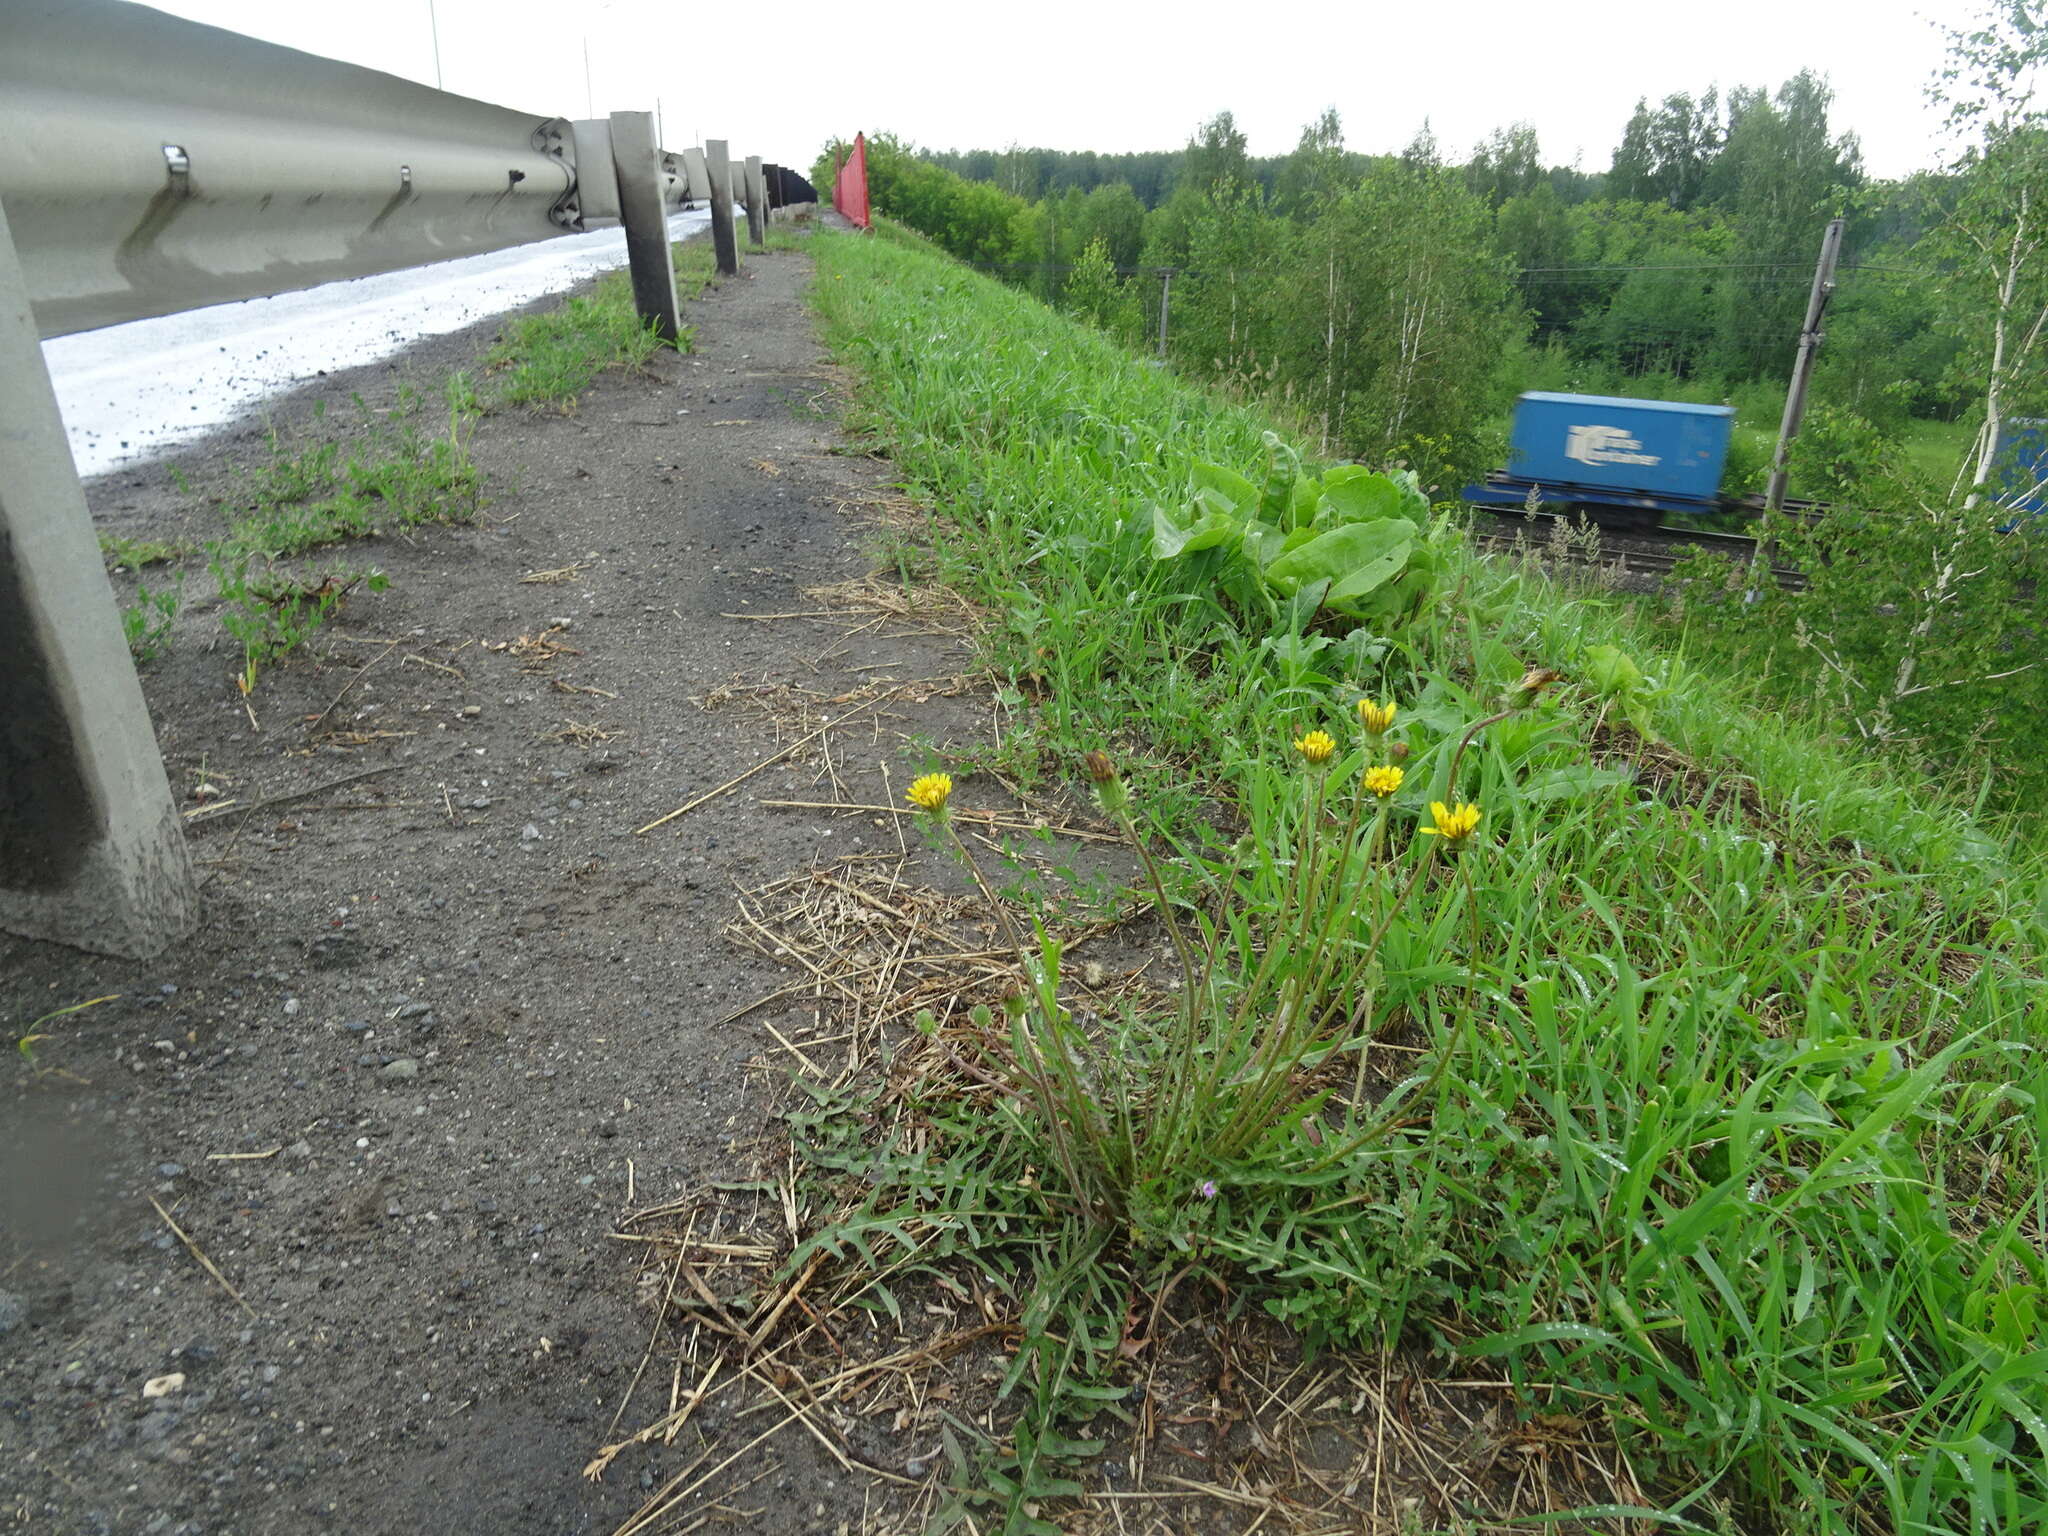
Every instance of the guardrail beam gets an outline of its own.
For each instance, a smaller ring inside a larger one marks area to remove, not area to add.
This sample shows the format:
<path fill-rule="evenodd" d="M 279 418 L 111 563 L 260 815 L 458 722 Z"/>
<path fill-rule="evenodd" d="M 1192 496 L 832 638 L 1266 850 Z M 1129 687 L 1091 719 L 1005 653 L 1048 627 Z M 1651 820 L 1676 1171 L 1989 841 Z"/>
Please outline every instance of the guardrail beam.
<path fill-rule="evenodd" d="M 673 342 L 680 333 L 680 311 L 666 217 L 663 156 L 657 142 L 652 112 L 611 112 L 609 122 L 610 157 L 615 170 L 617 196 L 625 231 L 636 306 L 641 321 L 652 324 L 662 340 Z"/>
<path fill-rule="evenodd" d="M 23 269 L 0 208 L 0 457 L 0 929 L 104 953 L 147 959 L 191 931 L 198 919 L 197 893 L 176 810 L 43 359 Z"/>
<path fill-rule="evenodd" d="M 717 270 L 723 276 L 736 276 L 739 270 L 739 257 L 733 213 L 732 181 L 728 141 L 707 139 L 704 148 L 709 184 L 709 201 Z"/>

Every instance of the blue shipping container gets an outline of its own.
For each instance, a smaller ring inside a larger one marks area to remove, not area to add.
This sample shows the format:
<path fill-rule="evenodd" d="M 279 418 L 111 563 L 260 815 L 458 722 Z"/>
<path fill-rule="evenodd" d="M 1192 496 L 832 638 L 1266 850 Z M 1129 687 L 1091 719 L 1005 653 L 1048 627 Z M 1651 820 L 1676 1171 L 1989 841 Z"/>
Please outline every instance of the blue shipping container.
<path fill-rule="evenodd" d="M 1520 396 L 1512 429 L 1509 475 L 1546 487 L 1587 486 L 1606 492 L 1633 492 L 1711 504 L 1718 492 L 1735 412 L 1731 407 L 1579 395 L 1531 392 Z"/>
<path fill-rule="evenodd" d="M 2001 423 L 1990 480 L 1999 503 L 2014 510 L 2040 515 L 2048 503 L 2048 422 L 2041 418 L 2005 418 Z"/>

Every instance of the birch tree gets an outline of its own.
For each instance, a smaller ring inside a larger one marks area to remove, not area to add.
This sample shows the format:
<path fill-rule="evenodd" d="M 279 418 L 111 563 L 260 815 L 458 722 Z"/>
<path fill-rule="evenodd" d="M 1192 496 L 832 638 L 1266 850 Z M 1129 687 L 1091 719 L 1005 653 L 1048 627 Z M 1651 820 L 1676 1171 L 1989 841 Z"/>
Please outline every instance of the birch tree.
<path fill-rule="evenodd" d="M 1974 506 L 1983 487 L 1994 484 L 2001 427 L 2016 410 L 2040 404 L 2044 383 L 2042 340 L 2048 321 L 2048 117 L 2038 93 L 2048 49 L 2043 0 L 1996 0 L 1971 25 L 1948 31 L 1948 59 L 1931 93 L 1959 145 L 1949 165 L 1957 188 L 1953 210 L 1933 236 L 1934 253 L 1948 268 L 1952 326 L 1968 347 L 1969 363 L 1983 403 L 1983 420 L 1965 473 L 1974 487 L 1966 504 Z"/>

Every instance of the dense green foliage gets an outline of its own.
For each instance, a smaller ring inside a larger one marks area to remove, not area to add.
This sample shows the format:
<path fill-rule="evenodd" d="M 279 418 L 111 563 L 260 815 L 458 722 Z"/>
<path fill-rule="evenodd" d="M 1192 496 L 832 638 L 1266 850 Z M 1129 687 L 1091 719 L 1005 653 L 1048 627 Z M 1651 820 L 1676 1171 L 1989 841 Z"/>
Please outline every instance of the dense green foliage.
<path fill-rule="evenodd" d="M 1014 1530 L 1061 1481 L 1050 1463 L 1091 1451 L 1082 1425 L 1121 1397 L 1118 1340 L 1130 1293 L 1193 1263 L 1315 1337 L 1365 1344 L 1419 1336 L 1467 1358 L 1504 1358 L 1540 1405 L 1605 1417 L 1660 1508 L 1713 1530 L 1988 1532 L 2037 1528 L 2048 1514 L 2043 1137 L 2039 885 L 1936 790 L 1852 766 L 1817 733 L 1753 705 L 1746 684 L 1690 668 L 1610 604 L 1565 598 L 1534 571 L 1474 557 L 1440 516 L 1418 531 L 1445 569 L 1439 602 L 1379 621 L 1376 646 L 1336 646 L 1293 608 L 1233 597 L 1216 570 L 1154 555 L 1158 511 L 1192 527 L 1220 468 L 1261 487 L 1288 456 L 1253 415 L 1194 392 L 1030 302 L 909 243 L 885 238 L 827 243 L 817 295 L 836 347 L 861 373 L 860 418 L 933 514 L 939 568 L 998 615 L 988 660 L 1043 707 L 1002 749 L 1006 774 L 1075 774 L 1084 749 L 1110 745 L 1124 761 L 1141 821 L 1169 847 L 1221 847 L 1203 828 L 1219 802 L 1249 830 L 1232 857 L 1183 863 L 1185 911 L 1212 922 L 1223 999 L 1272 985 L 1254 959 L 1289 922 L 1304 817 L 1319 827 L 1324 802 L 1286 743 L 1305 729 L 1343 727 L 1360 692 L 1402 702 L 1409 782 L 1392 801 L 1386 863 L 1345 850 L 1326 877 L 1358 882 L 1359 902 L 1335 943 L 1375 966 L 1367 1032 L 1319 1029 L 1311 1052 L 1337 1084 L 1378 1081 L 1385 1099 L 1338 1089 L 1279 1107 L 1261 1139 L 1182 1171 L 1185 1192 L 1107 1230 L 1061 1199 L 1046 1123 L 1028 1108 L 971 1111 L 933 1086 L 882 1116 L 806 1120 L 815 1167 L 852 1173 L 864 1211 L 814 1244 L 888 1263 L 972 1262 L 1031 1303 L 1012 1381 L 1033 1389 L 1005 1448 L 960 1487 L 1004 1502 Z M 1468 852 L 1432 866 L 1415 834 L 1433 797 L 1474 799 L 1485 813 Z M 1342 804 L 1364 758 L 1345 745 L 1330 769 L 1330 804 Z M 1152 1035 L 1117 1035 L 1119 1073 L 1143 1072 Z M 955 1034 L 952 1047 L 1015 1066 L 989 1032 Z M 1566 679 L 1537 702 L 1517 682 L 1532 664 Z M 1459 770 L 1457 744 L 1505 698 L 1521 707 L 1481 730 Z"/>
<path fill-rule="evenodd" d="M 1292 155 L 1258 162 L 1228 112 L 1202 125 L 1183 150 L 1163 157 L 920 155 L 886 135 L 874 143 L 878 208 L 1136 349 L 1164 348 L 1175 370 L 1256 402 L 1329 456 L 1410 468 L 1439 496 L 1501 461 L 1512 398 L 1529 389 L 1725 403 L 1738 414 L 1722 488 L 1734 496 L 1763 491 L 1819 239 L 1830 216 L 1845 219 L 1847 239 L 1812 394 L 1828 432 L 1793 464 L 1792 494 L 1838 501 L 1875 531 L 1801 595 L 1731 611 L 1700 583 L 1681 617 L 1724 658 L 1743 653 L 1789 702 L 1828 682 L 1847 733 L 1925 767 L 1957 739 L 1987 750 L 1986 805 L 2037 817 L 2047 781 L 2028 745 L 2048 723 L 2027 603 L 2039 550 L 1996 547 L 2012 516 L 1978 515 L 1978 502 L 2019 488 L 1994 455 L 2011 422 L 2048 416 L 2048 124 L 2033 86 L 2048 55 L 2041 0 L 2001 0 L 1952 33 L 1938 90 L 1962 148 L 1948 164 L 1893 183 L 1865 179 L 1854 138 L 1833 126 L 1826 82 L 1804 71 L 1771 92 L 1747 87 L 1639 103 L 1602 174 L 1546 168 L 1533 129 L 1518 124 L 1490 135 L 1460 168 L 1446 165 L 1427 131 L 1398 156 L 1348 152 L 1334 111 L 1307 124 Z M 1840 546 L 1822 538 L 1793 553 L 1823 562 Z M 1854 539 L 1863 524 L 1846 515 L 1829 537 Z M 972 184 L 949 167 L 998 178 Z"/>
<path fill-rule="evenodd" d="M 920 153 L 884 134 L 871 141 L 875 205 L 964 259 L 988 265 L 1052 303 L 1064 303 L 1066 277 L 1099 239 L 1131 291 L 1113 326 L 1130 342 L 1157 329 L 1160 266 L 1182 269 L 1171 298 L 1170 350 L 1178 363 L 1277 398 L 1311 421 L 1331 451 L 1374 454 L 1386 449 L 1369 419 L 1338 431 L 1336 396 L 1373 396 L 1373 358 L 1345 357 L 1341 332 L 1362 313 L 1318 258 L 1334 245 L 1357 255 L 1373 251 L 1358 216 L 1370 212 L 1375 236 L 1411 229 L 1512 279 L 1511 303 L 1478 302 L 1469 312 L 1499 366 L 1481 367 L 1473 392 L 1440 417 L 1426 412 L 1418 432 L 1455 441 L 1525 387 L 1734 402 L 1757 427 L 1773 426 L 1823 227 L 1829 216 L 1847 216 L 1849 278 L 1838 295 L 1819 397 L 1899 429 L 1911 415 L 1954 417 L 1973 397 L 1954 366 L 1958 344 L 1920 244 L 1954 201 L 1954 178 L 1932 174 L 1893 184 L 1866 185 L 1854 139 L 1833 129 L 1826 82 L 1804 71 L 1773 91 L 1747 87 L 1638 105 L 1604 174 L 1544 166 L 1534 130 L 1520 123 L 1493 133 L 1461 167 L 1447 166 L 1427 131 L 1399 157 L 1346 151 L 1334 111 L 1307 125 L 1293 154 L 1257 160 L 1228 112 L 1204 123 L 1183 150 L 1155 155 Z M 1404 207 L 1429 183 L 1440 183 L 1428 209 Z M 1370 330 L 1390 323 L 1365 305 Z"/>

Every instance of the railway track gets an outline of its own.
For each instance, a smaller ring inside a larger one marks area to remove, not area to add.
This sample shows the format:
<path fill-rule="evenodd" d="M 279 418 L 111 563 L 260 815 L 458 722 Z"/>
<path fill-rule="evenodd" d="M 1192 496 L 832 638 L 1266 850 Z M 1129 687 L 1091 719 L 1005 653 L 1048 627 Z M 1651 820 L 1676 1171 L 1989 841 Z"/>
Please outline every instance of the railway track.
<path fill-rule="evenodd" d="M 1477 511 L 1468 530 L 1475 543 L 1505 551 L 1519 548 L 1543 561 L 1622 570 L 1635 575 L 1656 577 L 1670 573 L 1692 548 L 1706 548 L 1743 562 L 1754 558 L 1757 540 L 1748 535 L 1698 529 L 1666 528 L 1621 531 L 1571 523 L 1554 513 L 1521 514 Z M 1805 584 L 1805 577 L 1795 568 L 1774 564 L 1771 573 L 1780 586 L 1795 590 Z"/>

